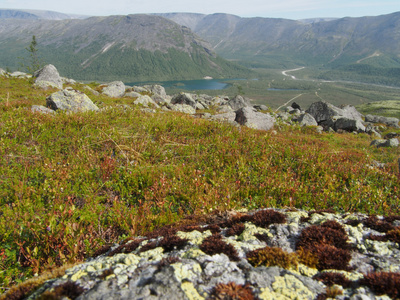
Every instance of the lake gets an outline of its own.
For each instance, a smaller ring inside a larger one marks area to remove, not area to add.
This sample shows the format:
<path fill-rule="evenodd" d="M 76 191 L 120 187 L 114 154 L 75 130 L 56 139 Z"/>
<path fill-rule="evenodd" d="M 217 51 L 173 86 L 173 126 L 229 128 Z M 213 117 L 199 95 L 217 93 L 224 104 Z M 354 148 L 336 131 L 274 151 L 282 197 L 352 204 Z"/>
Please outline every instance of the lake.
<path fill-rule="evenodd" d="M 135 85 L 139 86 L 146 85 L 158 84 L 166 88 L 176 88 L 188 90 L 192 91 L 197 90 L 221 90 L 226 88 L 231 84 L 224 81 L 233 80 L 238 80 L 236 79 L 200 79 L 198 80 L 188 80 L 172 81 L 150 82 L 140 82 L 126 83 L 126 85 L 131 86 Z"/>

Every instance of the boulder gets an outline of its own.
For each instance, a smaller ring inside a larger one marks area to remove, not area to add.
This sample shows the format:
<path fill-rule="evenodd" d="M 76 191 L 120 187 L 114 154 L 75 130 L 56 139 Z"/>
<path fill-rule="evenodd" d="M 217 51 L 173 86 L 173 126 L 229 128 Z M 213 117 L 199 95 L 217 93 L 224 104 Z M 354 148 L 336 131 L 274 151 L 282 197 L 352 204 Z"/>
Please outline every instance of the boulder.
<path fill-rule="evenodd" d="M 236 117 L 236 113 L 232 111 L 231 112 L 227 112 L 219 114 L 214 115 L 210 118 L 213 120 L 219 120 L 231 122 L 234 122 Z"/>
<path fill-rule="evenodd" d="M 144 88 L 148 90 L 151 93 L 155 95 L 159 95 L 162 98 L 166 98 L 167 96 L 165 89 L 165 88 L 160 85 L 145 85 Z"/>
<path fill-rule="evenodd" d="M 400 128 L 399 124 L 399 120 L 398 118 L 390 117 L 386 117 L 374 115 L 367 115 L 366 114 L 365 119 L 366 122 L 377 123 L 385 124 L 385 125 L 397 128 Z"/>
<path fill-rule="evenodd" d="M 339 130 L 344 130 L 350 132 L 365 132 L 366 130 L 366 128 L 360 120 L 356 120 L 347 118 L 345 117 L 340 117 L 342 118 L 338 118 L 334 124 L 334 128 L 336 131 Z"/>
<path fill-rule="evenodd" d="M 171 110 L 179 112 L 182 112 L 188 114 L 194 114 L 196 113 L 196 109 L 189 105 L 185 104 L 174 104 L 176 105 L 171 105 Z"/>
<path fill-rule="evenodd" d="M 44 106 L 38 105 L 32 105 L 31 110 L 33 112 L 37 112 L 47 114 L 55 114 L 55 111 L 48 108 Z"/>
<path fill-rule="evenodd" d="M 26 73 L 18 71 L 16 71 L 9 74 L 10 77 L 19 78 L 31 78 L 32 76 Z"/>
<path fill-rule="evenodd" d="M 236 111 L 236 114 L 235 121 L 241 125 L 243 125 L 252 128 L 262 130 L 269 130 L 273 128 L 275 121 L 273 117 L 268 114 L 263 114 L 265 113 L 258 112 L 252 107 L 244 107 Z"/>
<path fill-rule="evenodd" d="M 119 98 L 124 96 L 125 92 L 125 84 L 121 81 L 115 81 L 110 83 L 109 83 L 102 89 L 102 93 L 110 97 L 115 98 Z"/>
<path fill-rule="evenodd" d="M 297 109 L 301 111 L 301 109 L 300 105 L 295 102 L 294 101 L 291 105 L 291 106 L 293 109 Z"/>
<path fill-rule="evenodd" d="M 125 97 L 138 98 L 142 96 L 143 95 L 139 93 L 134 91 L 128 91 L 130 92 L 126 92 L 124 95 Z"/>
<path fill-rule="evenodd" d="M 179 94 L 174 96 L 171 100 L 171 104 L 178 104 L 191 106 L 192 108 L 196 109 L 196 102 L 193 98 L 191 94 L 187 93 L 181 93 Z"/>
<path fill-rule="evenodd" d="M 34 86 L 39 87 L 45 89 L 54 87 L 55 88 L 62 89 L 63 87 L 63 82 L 61 77 L 60 76 L 58 71 L 54 65 L 50 64 L 45 66 L 39 70 L 35 72 L 34 71 L 33 77 L 36 78 L 35 81 Z"/>
<path fill-rule="evenodd" d="M 146 95 L 140 95 L 133 103 L 136 105 L 141 105 L 145 107 L 150 107 L 150 106 L 154 107 L 159 108 L 159 105 L 155 102 L 154 101 L 150 96 Z"/>
<path fill-rule="evenodd" d="M 81 92 L 71 89 L 66 89 L 61 91 L 54 93 L 47 98 L 46 101 L 47 107 L 53 110 L 60 110 L 76 112 L 85 111 L 95 111 L 100 110 L 91 100 L 88 96 Z"/>
<path fill-rule="evenodd" d="M 5 76 L 7 73 L 4 69 L 0 68 L 0 76 Z"/>
<path fill-rule="evenodd" d="M 392 138 L 387 140 L 383 139 L 373 140 L 370 145 L 371 146 L 376 146 L 377 148 L 384 147 L 397 147 L 399 146 L 399 142 L 397 138 Z"/>
<path fill-rule="evenodd" d="M 268 109 L 269 108 L 265 105 L 254 105 L 253 107 L 258 111 L 267 111 Z"/>
<path fill-rule="evenodd" d="M 232 99 L 227 102 L 228 105 L 235 111 L 239 110 L 241 108 L 250 106 L 250 104 L 248 100 L 239 95 L 237 95 Z"/>
<path fill-rule="evenodd" d="M 318 126 L 318 124 L 314 118 L 313 116 L 308 113 L 303 113 L 305 114 L 301 114 L 297 119 L 297 122 L 302 126 Z"/>
<path fill-rule="evenodd" d="M 400 134 L 396 132 L 389 132 L 391 133 L 387 133 L 384 137 L 384 139 L 389 139 L 396 138 L 400 136 Z"/>
<path fill-rule="evenodd" d="M 346 106 L 342 109 L 335 106 L 327 102 L 323 101 L 317 101 L 319 102 L 312 103 L 310 107 L 305 111 L 314 117 L 318 124 L 321 122 L 330 120 L 333 117 L 338 116 L 345 117 L 349 119 L 357 120 L 362 121 L 362 115 L 352 106 Z"/>

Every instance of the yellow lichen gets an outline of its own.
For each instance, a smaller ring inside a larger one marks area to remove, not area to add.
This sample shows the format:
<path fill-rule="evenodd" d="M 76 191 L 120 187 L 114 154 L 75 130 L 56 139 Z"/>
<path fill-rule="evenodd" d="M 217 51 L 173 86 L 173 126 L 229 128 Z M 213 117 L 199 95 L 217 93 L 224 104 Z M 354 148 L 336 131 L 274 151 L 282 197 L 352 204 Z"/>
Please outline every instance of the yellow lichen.
<path fill-rule="evenodd" d="M 192 264 L 190 264 L 175 263 L 170 265 L 174 268 L 174 274 L 177 280 L 181 282 L 185 279 L 191 280 L 193 278 L 200 274 L 201 274 L 202 270 L 200 265 L 196 263 Z"/>
<path fill-rule="evenodd" d="M 275 281 L 272 285 L 274 292 L 279 295 L 279 294 L 286 297 L 286 299 L 300 300 L 305 299 L 313 299 L 314 295 L 302 282 L 292 275 L 287 274 L 282 277 L 276 277 Z"/>
<path fill-rule="evenodd" d="M 188 298 L 190 300 L 201 300 L 205 299 L 198 293 L 194 286 L 191 282 L 185 282 L 183 283 L 182 283 L 181 287 L 185 294 Z"/>
<path fill-rule="evenodd" d="M 87 275 L 88 273 L 82 270 L 79 270 L 79 271 L 72 275 L 70 279 L 73 281 L 77 281 L 80 278 Z"/>

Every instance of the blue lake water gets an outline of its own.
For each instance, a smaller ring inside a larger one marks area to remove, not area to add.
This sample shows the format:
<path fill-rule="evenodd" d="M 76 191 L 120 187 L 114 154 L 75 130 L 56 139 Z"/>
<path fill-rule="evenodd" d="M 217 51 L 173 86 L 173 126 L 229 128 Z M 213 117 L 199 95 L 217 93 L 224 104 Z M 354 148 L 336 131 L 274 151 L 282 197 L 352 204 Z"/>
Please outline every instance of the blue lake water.
<path fill-rule="evenodd" d="M 126 83 L 126 85 L 131 86 L 136 85 L 140 86 L 141 85 L 158 84 L 166 88 L 176 88 L 188 90 L 192 91 L 195 90 L 219 90 L 227 88 L 231 83 L 224 82 L 231 79 L 223 80 L 225 79 L 200 79 L 198 80 L 190 80 L 172 81 L 150 82 L 140 82 Z M 239 79 L 234 79 L 237 80 Z"/>

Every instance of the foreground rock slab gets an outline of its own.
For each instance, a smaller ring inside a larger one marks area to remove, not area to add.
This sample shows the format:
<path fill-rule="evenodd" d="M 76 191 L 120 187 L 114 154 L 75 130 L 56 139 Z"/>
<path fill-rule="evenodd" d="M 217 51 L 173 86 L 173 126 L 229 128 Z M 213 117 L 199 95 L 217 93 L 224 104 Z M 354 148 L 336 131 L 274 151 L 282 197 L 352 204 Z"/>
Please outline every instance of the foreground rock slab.
<path fill-rule="evenodd" d="M 337 214 L 326 211 L 305 212 L 300 210 L 266 209 L 247 213 L 229 212 L 210 217 L 208 223 L 165 227 L 144 237 L 134 237 L 119 245 L 104 247 L 98 251 L 98 256 L 67 270 L 62 278 L 47 281 L 28 299 L 36 299 L 41 296 L 45 299 L 53 299 L 55 291 L 62 292 L 65 287 L 74 290 L 78 300 L 103 299 L 243 299 L 224 297 L 234 292 L 247 295 L 252 299 L 326 299 L 332 288 L 340 291 L 338 299 L 395 299 L 400 293 L 400 252 L 398 238 L 400 231 L 400 216 L 387 218 L 360 214 Z"/>

